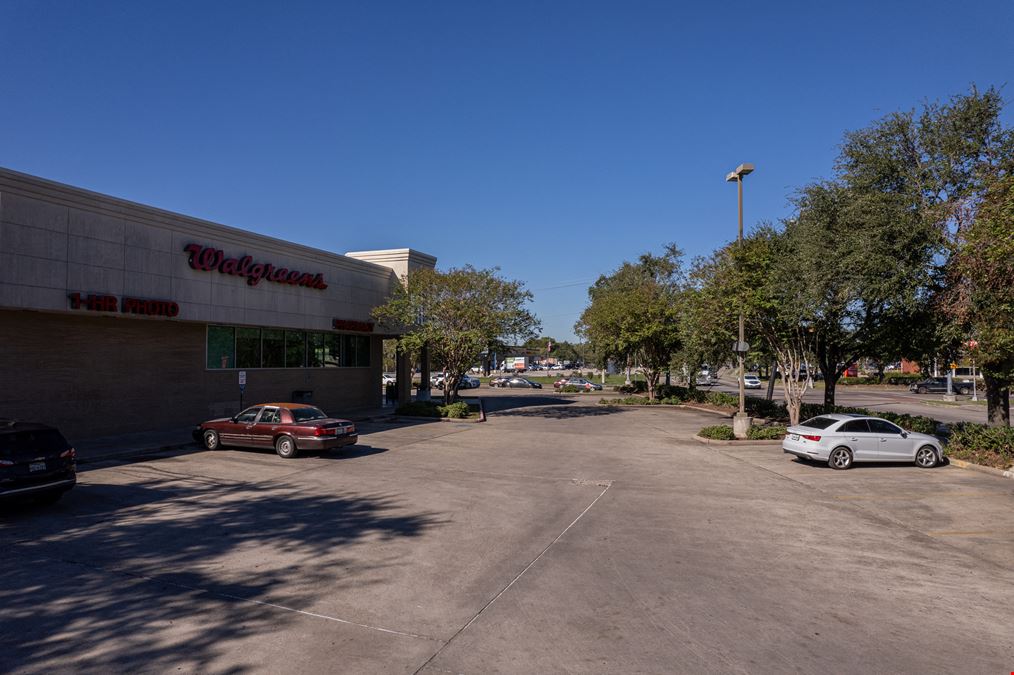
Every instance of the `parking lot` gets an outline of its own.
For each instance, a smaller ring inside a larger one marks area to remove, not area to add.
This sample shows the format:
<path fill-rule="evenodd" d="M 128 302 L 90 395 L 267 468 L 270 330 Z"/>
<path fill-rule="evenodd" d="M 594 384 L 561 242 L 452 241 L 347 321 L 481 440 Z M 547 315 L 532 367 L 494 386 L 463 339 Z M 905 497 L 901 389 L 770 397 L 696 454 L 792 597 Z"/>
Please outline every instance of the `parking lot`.
<path fill-rule="evenodd" d="M 267 451 L 182 451 L 85 467 L 78 487 L 52 508 L 6 510 L 0 521 L 0 637 L 0 671 L 29 672 L 621 672 L 1008 672 L 1014 668 L 1014 572 L 1014 482 L 952 467 L 865 466 L 842 472 L 796 462 L 773 446 L 704 447 L 690 436 L 716 417 L 692 410 L 625 409 L 595 405 L 598 398 L 500 392 L 488 398 L 488 423 L 367 423 L 358 446 L 341 452 L 286 461 Z"/>

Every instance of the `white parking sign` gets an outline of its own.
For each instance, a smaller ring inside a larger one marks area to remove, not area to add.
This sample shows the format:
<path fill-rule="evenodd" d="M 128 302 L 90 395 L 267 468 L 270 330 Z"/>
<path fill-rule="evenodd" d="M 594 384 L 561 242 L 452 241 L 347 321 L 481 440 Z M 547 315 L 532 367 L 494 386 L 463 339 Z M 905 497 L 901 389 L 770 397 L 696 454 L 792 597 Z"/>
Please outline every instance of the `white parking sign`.
<path fill-rule="evenodd" d="M 238 382 L 241 387 L 246 385 L 246 371 L 238 371 Z"/>

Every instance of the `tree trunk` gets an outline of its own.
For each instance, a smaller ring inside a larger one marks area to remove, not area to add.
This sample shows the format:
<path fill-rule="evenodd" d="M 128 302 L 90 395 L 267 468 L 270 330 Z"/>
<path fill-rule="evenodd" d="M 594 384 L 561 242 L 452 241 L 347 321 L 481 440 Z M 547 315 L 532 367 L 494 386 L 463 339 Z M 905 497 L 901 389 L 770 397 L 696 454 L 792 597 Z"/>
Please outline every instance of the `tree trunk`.
<path fill-rule="evenodd" d="M 1001 380 L 984 373 L 984 380 L 986 387 L 987 409 L 987 425 L 992 426 L 1006 427 L 1010 426 L 1010 404 L 1009 400 L 1010 390 L 1010 382 Z"/>
<path fill-rule="evenodd" d="M 830 412 L 835 405 L 835 395 L 836 385 L 840 377 L 840 373 L 835 370 L 829 373 L 825 372 L 824 409 L 825 407 L 825 412 Z"/>
<path fill-rule="evenodd" d="M 777 361 L 774 361 L 768 368 L 768 385 L 766 395 L 766 399 L 770 401 L 773 399 L 773 394 L 775 383 L 775 374 L 777 366 Z"/>

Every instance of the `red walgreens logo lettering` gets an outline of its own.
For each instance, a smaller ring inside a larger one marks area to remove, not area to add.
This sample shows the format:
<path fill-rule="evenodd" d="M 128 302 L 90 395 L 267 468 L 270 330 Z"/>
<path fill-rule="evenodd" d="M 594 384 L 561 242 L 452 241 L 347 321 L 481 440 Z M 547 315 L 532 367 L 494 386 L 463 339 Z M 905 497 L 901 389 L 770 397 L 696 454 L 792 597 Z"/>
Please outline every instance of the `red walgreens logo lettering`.
<path fill-rule="evenodd" d="M 321 274 L 306 273 L 275 266 L 269 263 L 254 263 L 251 255 L 240 258 L 225 258 L 224 251 L 196 244 L 188 244 L 183 250 L 189 254 L 188 263 L 192 269 L 206 271 L 216 270 L 220 273 L 232 276 L 245 277 L 249 286 L 255 286 L 263 279 L 277 283 L 323 290 L 328 287 Z"/>

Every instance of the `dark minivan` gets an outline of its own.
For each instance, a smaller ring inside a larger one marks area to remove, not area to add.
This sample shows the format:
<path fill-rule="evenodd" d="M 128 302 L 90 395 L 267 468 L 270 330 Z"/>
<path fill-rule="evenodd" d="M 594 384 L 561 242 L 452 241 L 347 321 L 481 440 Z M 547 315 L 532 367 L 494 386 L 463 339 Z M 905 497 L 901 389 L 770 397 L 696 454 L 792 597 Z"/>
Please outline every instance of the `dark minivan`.
<path fill-rule="evenodd" d="M 21 498 L 30 499 L 43 503 L 53 503 L 76 484 L 76 469 L 75 450 L 57 429 L 43 424 L 0 419 L 0 500 L 4 501 Z"/>

